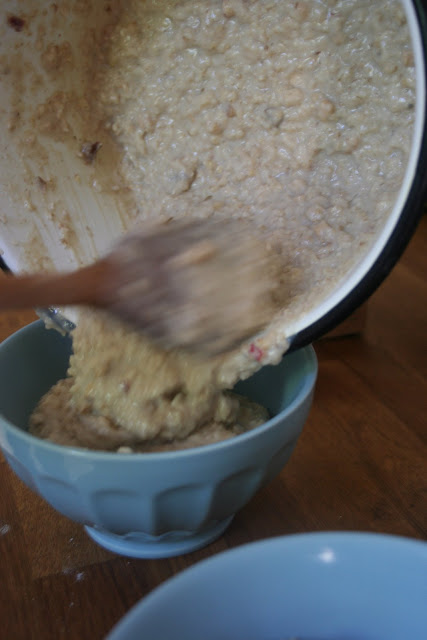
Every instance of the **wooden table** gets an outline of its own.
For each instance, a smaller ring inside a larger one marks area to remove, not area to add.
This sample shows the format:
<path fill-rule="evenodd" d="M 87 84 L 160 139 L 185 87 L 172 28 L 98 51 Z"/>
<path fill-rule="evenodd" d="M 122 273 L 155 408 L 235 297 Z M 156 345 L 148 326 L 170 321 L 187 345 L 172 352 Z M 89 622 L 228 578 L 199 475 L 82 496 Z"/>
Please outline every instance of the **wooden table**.
<path fill-rule="evenodd" d="M 0 458 L 0 638 L 18 640 L 100 640 L 134 603 L 172 575 L 208 556 L 253 540 L 290 533 L 321 530 L 360 530 L 382 532 L 427 539 L 427 429 L 427 220 L 425 216 L 405 255 L 387 280 L 370 300 L 363 336 L 322 341 L 316 345 L 320 368 L 314 406 L 296 451 L 286 468 L 237 515 L 224 535 L 206 548 L 188 555 L 167 560 L 137 560 L 116 556 L 100 548 L 87 537 L 82 528 L 57 513 L 23 485 Z M 0 314 L 0 340 L 33 319 L 33 313 L 17 314 Z"/>

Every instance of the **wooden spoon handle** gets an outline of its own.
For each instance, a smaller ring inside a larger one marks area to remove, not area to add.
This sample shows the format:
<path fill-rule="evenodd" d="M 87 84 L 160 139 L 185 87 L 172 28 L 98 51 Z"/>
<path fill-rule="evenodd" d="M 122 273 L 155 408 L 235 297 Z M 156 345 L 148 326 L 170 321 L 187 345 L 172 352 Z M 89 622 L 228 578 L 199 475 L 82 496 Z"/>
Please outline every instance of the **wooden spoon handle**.
<path fill-rule="evenodd" d="M 74 272 L 62 274 L 43 274 L 14 276 L 8 275 L 0 279 L 0 310 L 21 309 L 35 307 L 42 307 L 79 304 L 98 305 L 100 302 L 97 295 L 97 291 L 104 272 L 104 266 L 103 262 L 99 262 Z"/>

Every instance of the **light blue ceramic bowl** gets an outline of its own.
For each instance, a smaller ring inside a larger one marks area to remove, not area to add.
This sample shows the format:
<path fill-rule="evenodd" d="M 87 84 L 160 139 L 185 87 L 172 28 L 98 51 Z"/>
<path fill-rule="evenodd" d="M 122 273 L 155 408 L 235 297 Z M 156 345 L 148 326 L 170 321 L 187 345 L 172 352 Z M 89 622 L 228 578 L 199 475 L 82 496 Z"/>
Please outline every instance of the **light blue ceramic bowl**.
<path fill-rule="evenodd" d="M 286 356 L 279 366 L 265 368 L 240 386 L 240 391 L 268 408 L 273 418 L 259 428 L 233 439 L 213 445 L 183 451 L 132 455 L 98 452 L 56 445 L 36 438 L 26 432 L 29 415 L 40 398 L 66 372 L 71 342 L 54 331 L 45 329 L 41 320 L 19 331 L 0 345 L 0 445 L 9 464 L 19 477 L 61 513 L 86 526 L 87 531 L 98 543 L 115 552 L 137 557 L 166 557 L 194 550 L 207 544 L 223 532 L 236 512 L 245 505 L 259 488 L 280 472 L 291 455 L 309 412 L 317 373 L 317 362 L 313 349 L 309 347 Z"/>
<path fill-rule="evenodd" d="M 247 545 L 219 554 L 192 567 L 161 585 L 131 610 L 109 635 L 107 640 L 253 640 L 287 640 L 291 638 L 306 640 L 426 640 L 427 634 L 427 543 L 385 535 L 350 533 L 316 533 L 275 538 Z"/>

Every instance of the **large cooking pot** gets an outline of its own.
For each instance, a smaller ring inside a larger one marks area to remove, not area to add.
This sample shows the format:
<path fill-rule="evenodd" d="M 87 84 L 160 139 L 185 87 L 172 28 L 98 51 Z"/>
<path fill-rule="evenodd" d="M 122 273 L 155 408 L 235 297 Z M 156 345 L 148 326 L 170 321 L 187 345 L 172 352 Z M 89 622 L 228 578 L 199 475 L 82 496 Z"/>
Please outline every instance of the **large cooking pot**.
<path fill-rule="evenodd" d="M 110 181 L 115 168 L 105 160 L 97 165 L 97 175 L 91 165 L 91 154 L 96 153 L 96 132 L 82 131 L 79 139 L 65 139 L 59 134 L 67 108 L 67 90 L 88 84 L 87 55 L 96 56 L 102 44 L 98 36 L 111 17 L 104 3 L 36 3 L 31 0 L 7 0 L 2 7 L 3 19 L 0 28 L 0 106 L 4 115 L 0 147 L 0 248 L 3 252 L 3 265 L 15 272 L 51 268 L 66 269 L 90 262 L 104 252 L 115 238 L 131 224 L 121 194 L 111 188 L 96 189 L 99 180 Z M 404 250 L 422 213 L 427 187 L 426 67 L 427 37 L 426 15 L 423 0 L 401 0 L 409 24 L 416 70 L 416 96 L 414 133 L 404 179 L 392 210 L 378 235 L 345 280 L 323 300 L 305 311 L 289 329 L 288 335 L 291 350 L 306 345 L 333 328 L 358 307 L 385 278 Z M 33 127 L 36 107 L 38 126 L 48 133 L 53 121 L 59 133 L 37 147 Z M 65 60 L 70 51 L 75 63 L 58 71 L 54 63 L 59 50 Z M 44 112 L 34 105 L 44 104 Z"/>

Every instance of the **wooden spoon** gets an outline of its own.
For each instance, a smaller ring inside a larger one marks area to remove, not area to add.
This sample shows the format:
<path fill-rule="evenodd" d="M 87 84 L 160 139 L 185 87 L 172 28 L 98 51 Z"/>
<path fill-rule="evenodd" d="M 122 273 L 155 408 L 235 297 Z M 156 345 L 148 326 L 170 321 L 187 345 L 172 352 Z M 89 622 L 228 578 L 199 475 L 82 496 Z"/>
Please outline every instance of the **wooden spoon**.
<path fill-rule="evenodd" d="M 270 320 L 273 312 L 271 292 L 276 285 L 271 276 L 274 258 L 268 252 L 265 245 L 243 224 L 233 221 L 202 220 L 187 222 L 172 221 L 143 228 L 124 237 L 108 255 L 93 264 L 69 273 L 46 273 L 5 277 L 0 280 L 0 309 L 78 305 L 84 305 L 102 308 L 129 322 L 166 347 L 188 347 L 211 353 L 219 353 L 230 349 L 258 331 Z"/>

